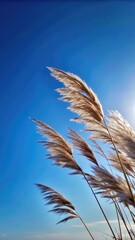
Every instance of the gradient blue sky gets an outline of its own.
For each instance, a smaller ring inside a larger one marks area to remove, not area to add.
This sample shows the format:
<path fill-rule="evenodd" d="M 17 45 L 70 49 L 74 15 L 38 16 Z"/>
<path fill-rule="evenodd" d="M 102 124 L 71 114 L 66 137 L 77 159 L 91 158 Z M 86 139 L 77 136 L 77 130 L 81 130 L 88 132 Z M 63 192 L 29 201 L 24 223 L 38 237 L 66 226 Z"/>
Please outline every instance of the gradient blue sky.
<path fill-rule="evenodd" d="M 75 73 L 87 82 L 97 94 L 102 103 L 105 113 L 109 109 L 118 109 L 130 123 L 135 127 L 135 1 L 129 1 L 41 1 L 37 2 L 17 1 L 0 1 L 0 29 L 1 33 L 0 42 L 0 72 L 1 76 L 0 89 L 1 128 L 0 133 L 0 151 L 1 155 L 0 160 L 0 240 L 26 240 L 30 239 L 37 240 L 70 240 L 77 239 L 79 240 L 88 239 L 88 235 L 82 229 L 78 220 L 70 222 L 64 225 L 55 225 L 58 218 L 47 212 L 48 207 L 43 205 L 42 198 L 34 183 L 43 183 L 57 189 L 73 202 L 93 231 L 97 229 L 106 229 L 102 216 L 98 210 L 94 201 L 87 188 L 86 184 L 77 176 L 69 177 L 68 172 L 53 166 L 49 162 L 45 160 L 45 151 L 42 146 L 36 143 L 40 138 L 35 129 L 35 125 L 28 117 L 33 117 L 44 121 L 52 126 L 58 131 L 65 136 L 67 131 L 67 125 L 77 130 L 81 129 L 81 126 L 73 124 L 68 120 L 74 115 L 66 110 L 67 105 L 57 100 L 58 94 L 53 90 L 61 86 L 56 80 L 51 77 L 45 66 L 51 66 Z M 109 205 L 103 202 L 105 208 L 112 221 L 115 221 L 115 217 Z"/>

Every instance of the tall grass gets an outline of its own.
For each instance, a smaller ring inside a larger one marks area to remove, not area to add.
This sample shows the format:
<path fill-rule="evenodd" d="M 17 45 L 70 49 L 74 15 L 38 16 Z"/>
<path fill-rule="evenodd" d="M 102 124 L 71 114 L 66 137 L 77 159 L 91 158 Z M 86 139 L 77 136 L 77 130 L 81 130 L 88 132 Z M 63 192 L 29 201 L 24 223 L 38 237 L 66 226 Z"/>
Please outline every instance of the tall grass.
<path fill-rule="evenodd" d="M 125 121 L 118 111 L 110 111 L 107 117 L 106 115 L 105 117 L 102 106 L 97 96 L 88 85 L 76 75 L 57 69 L 48 67 L 52 76 L 63 83 L 64 87 L 56 90 L 61 96 L 60 100 L 70 103 L 69 109 L 78 115 L 74 118 L 72 120 L 78 123 L 83 123 L 87 132 L 89 132 L 89 140 L 94 146 L 94 151 L 90 146 L 79 134 L 72 129 L 69 129 L 69 143 L 58 133 L 50 126 L 38 120 L 34 119 L 33 120 L 37 125 L 38 130 L 47 140 L 40 141 L 48 151 L 47 158 L 53 162 L 56 165 L 61 167 L 70 169 L 70 175 L 82 175 L 94 197 L 110 231 L 110 235 L 112 239 L 119 240 L 129 239 L 134 240 L 135 236 L 133 225 L 135 222 L 135 215 L 134 211 L 135 203 L 135 196 L 134 192 L 135 188 L 135 184 L 134 180 L 135 174 L 135 132 L 131 127 L 127 121 Z M 94 233 L 88 227 L 73 205 L 61 194 L 49 187 L 42 184 L 37 184 L 43 195 L 44 199 L 47 204 L 52 205 L 52 209 L 50 211 L 56 214 L 65 215 L 65 217 L 57 223 L 65 222 L 78 217 L 89 234 L 90 239 L 95 239 Z M 116 232 L 111 223 L 102 206 L 98 197 L 98 194 L 107 199 L 114 205 L 118 224 L 119 232 Z M 73 149 L 77 149 L 87 160 L 91 162 L 91 168 L 89 172 L 85 172 L 73 156 Z M 97 156 L 102 156 L 105 160 L 105 165 L 99 161 L 100 157 Z M 124 225 L 126 230 L 126 236 L 123 234 L 122 225 Z M 108 146 L 104 148 L 102 143 Z"/>

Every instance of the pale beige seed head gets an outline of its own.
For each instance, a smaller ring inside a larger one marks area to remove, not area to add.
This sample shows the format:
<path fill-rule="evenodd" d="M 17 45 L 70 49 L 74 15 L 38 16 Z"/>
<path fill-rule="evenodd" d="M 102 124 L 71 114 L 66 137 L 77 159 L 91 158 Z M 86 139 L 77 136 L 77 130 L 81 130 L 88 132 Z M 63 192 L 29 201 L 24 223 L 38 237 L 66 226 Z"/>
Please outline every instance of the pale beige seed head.
<path fill-rule="evenodd" d="M 100 123 L 103 121 L 103 112 L 102 107 L 99 100 L 98 99 L 97 95 L 93 92 L 91 88 L 90 89 L 84 81 L 83 81 L 77 76 L 68 72 L 65 72 L 61 70 L 54 68 L 49 68 L 51 67 L 47 68 L 51 71 L 51 75 L 53 76 L 65 85 L 65 89 L 58 89 L 58 92 L 64 97 L 60 98 L 64 101 L 67 101 L 71 103 L 69 109 L 74 112 L 78 114 L 80 119 L 86 124 L 88 123 L 86 122 L 96 121 Z M 86 118 L 88 120 L 85 122 Z"/>

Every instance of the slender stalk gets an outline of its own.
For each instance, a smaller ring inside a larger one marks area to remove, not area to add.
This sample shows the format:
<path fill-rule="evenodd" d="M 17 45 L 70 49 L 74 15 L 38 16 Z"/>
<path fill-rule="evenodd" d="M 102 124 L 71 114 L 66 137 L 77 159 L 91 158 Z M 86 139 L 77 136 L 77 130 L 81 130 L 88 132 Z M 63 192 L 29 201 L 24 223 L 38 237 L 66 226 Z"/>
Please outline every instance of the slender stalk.
<path fill-rule="evenodd" d="M 132 218 L 132 219 L 135 224 L 135 220 L 133 212 L 131 211 L 129 206 L 127 206 L 128 209 Z"/>
<path fill-rule="evenodd" d="M 121 206 L 123 212 L 124 212 L 126 220 L 127 221 L 129 226 L 132 231 L 133 231 L 132 227 L 129 220 L 127 215 L 122 205 Z M 129 207 L 129 209 L 131 215 L 131 211 Z M 132 218 L 132 215 L 131 216 Z"/>
<path fill-rule="evenodd" d="M 122 233 L 121 228 L 119 215 L 116 203 L 117 200 L 115 198 L 114 201 L 113 201 L 115 206 L 117 218 L 118 220 L 119 231 L 120 235 L 120 239 L 122 239 Z"/>
<path fill-rule="evenodd" d="M 122 171 L 124 175 L 126 181 L 131 195 L 134 202 L 135 203 L 134 197 L 133 194 L 131 187 L 129 183 L 129 181 L 124 168 L 122 164 L 122 162 L 117 149 L 112 137 L 109 129 L 106 123 L 105 119 L 103 119 L 105 125 L 107 130 L 112 143 L 118 158 Z"/>
<path fill-rule="evenodd" d="M 80 170 L 80 171 L 87 183 L 92 192 L 93 196 L 94 196 L 101 211 L 107 223 L 109 228 L 110 228 L 110 230 L 112 233 L 114 239 L 117 239 L 113 230 L 110 223 L 109 222 L 109 221 L 100 203 L 91 185 L 87 178 L 85 173 L 84 173 L 82 169 L 78 164 L 76 161 L 75 159 L 75 161 L 76 163 Z"/>
<path fill-rule="evenodd" d="M 118 222 L 120 236 L 121 240 L 122 238 L 122 234 L 120 220 L 118 211 L 117 207 L 118 203 L 116 197 L 112 199 L 115 206 L 116 213 Z M 114 176 L 114 174 L 111 166 L 109 162 L 109 160 L 105 153 L 103 151 L 104 156 L 107 161 L 108 165 L 113 176 Z"/>
<path fill-rule="evenodd" d="M 129 183 L 129 181 L 124 168 L 122 164 L 122 162 L 117 149 L 112 137 L 109 129 L 106 123 L 105 119 L 103 119 L 105 125 L 111 140 L 116 153 L 121 167 L 122 171 L 126 181 L 131 195 L 134 202 L 135 202 L 133 194 L 131 187 Z M 123 221 L 129 235 L 132 240 L 133 240 L 133 239 L 130 232 L 128 228 L 125 220 L 121 212 L 119 210 L 119 213 Z"/>
<path fill-rule="evenodd" d="M 94 238 L 89 230 L 87 226 L 79 214 L 76 212 L 78 216 L 78 217 L 84 226 L 88 233 L 92 239 L 93 240 L 94 240 Z"/>
<path fill-rule="evenodd" d="M 112 199 L 115 206 L 117 216 L 119 229 L 120 233 L 120 237 L 122 240 L 122 233 L 121 228 L 119 214 L 126 228 L 127 230 L 128 228 L 126 221 L 123 221 L 124 217 L 122 218 L 121 216 L 123 216 L 123 214 L 119 206 L 118 202 L 116 198 Z M 108 164 L 111 172 L 114 177 L 113 171 L 109 162 L 108 158 L 104 152 L 104 156 L 107 161 Z M 128 220 L 128 225 L 129 223 L 131 230 L 132 228 L 129 221 L 125 211 L 123 207 L 122 209 L 126 217 L 127 222 Z M 133 221 L 135 224 L 135 221 L 133 215 L 133 214 L 130 209 L 128 205 L 128 209 L 131 215 Z M 130 233 L 130 237 L 131 239 L 131 235 Z"/>
<path fill-rule="evenodd" d="M 135 240 L 133 239 L 128 227 L 124 217 L 120 209 L 119 205 L 117 205 L 117 208 L 120 216 L 123 222 L 128 233 L 131 240 Z"/>
<path fill-rule="evenodd" d="M 94 191 L 93 190 L 93 189 L 90 184 L 85 174 L 81 168 L 80 169 L 80 170 L 82 174 L 84 177 L 84 178 L 89 186 L 92 192 L 94 197 L 95 197 L 96 200 L 103 215 L 112 233 L 114 239 L 117 239 L 113 230 L 111 226 L 105 213 L 96 195 Z"/>

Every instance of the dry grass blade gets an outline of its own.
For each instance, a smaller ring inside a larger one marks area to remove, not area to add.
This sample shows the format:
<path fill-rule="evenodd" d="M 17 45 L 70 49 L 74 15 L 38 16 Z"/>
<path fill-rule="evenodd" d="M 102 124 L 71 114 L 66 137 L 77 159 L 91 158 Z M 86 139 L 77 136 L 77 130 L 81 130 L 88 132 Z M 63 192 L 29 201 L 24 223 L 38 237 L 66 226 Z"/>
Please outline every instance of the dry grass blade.
<path fill-rule="evenodd" d="M 92 139 L 92 138 L 89 139 L 92 141 L 93 145 L 97 150 L 96 152 L 106 159 L 108 162 L 108 159 L 105 153 L 101 147 L 96 140 Z"/>
<path fill-rule="evenodd" d="M 118 151 L 124 152 L 125 155 L 130 158 L 135 159 L 135 132 L 131 127 L 128 122 L 124 120 L 120 113 L 117 111 L 110 111 L 107 119 L 108 121 L 107 125 L 101 128 L 101 126 L 97 126 L 97 128 L 93 126 L 93 128 L 89 127 L 90 130 L 94 132 L 92 136 L 95 139 L 100 139 L 111 144 L 112 146 L 112 139 Z M 109 130 L 110 134 L 109 136 L 108 131 Z M 111 138 L 110 136 L 111 134 Z"/>
<path fill-rule="evenodd" d="M 51 212 L 61 215 L 65 214 L 64 215 L 68 214 L 68 216 L 58 222 L 57 223 L 57 224 L 62 223 L 68 222 L 67 221 L 75 218 L 79 218 L 82 223 L 86 229 L 92 240 L 94 240 L 94 238 L 91 233 L 87 227 L 85 223 L 78 213 L 76 212 L 75 208 L 72 204 L 72 203 L 68 201 L 65 197 L 53 189 L 47 186 L 40 184 L 36 184 L 39 189 L 40 187 L 41 192 L 43 195 L 44 200 L 47 200 L 47 204 L 52 205 L 54 205 L 52 210 L 48 211 Z"/>
<path fill-rule="evenodd" d="M 51 75 L 53 76 L 65 85 L 65 88 L 59 89 L 58 90 L 59 93 L 63 96 L 62 100 L 70 102 L 71 104 L 69 108 L 71 110 L 79 115 L 79 118 L 77 118 L 77 122 L 79 119 L 87 125 L 87 121 L 93 121 L 101 123 L 103 119 L 103 112 L 102 107 L 96 95 L 92 90 L 92 89 L 88 87 L 86 83 L 83 81 L 77 76 L 68 72 L 65 72 L 61 70 L 54 68 L 49 67 L 48 69 L 51 71 Z M 86 118 L 88 120 L 85 122 Z"/>
<path fill-rule="evenodd" d="M 111 111 L 108 117 L 108 122 L 107 124 L 103 118 L 105 129 L 100 127 L 101 128 L 97 131 L 95 131 L 92 137 L 95 139 L 100 139 L 105 141 L 106 142 L 107 142 L 113 146 L 113 150 L 114 150 L 117 156 L 119 163 L 120 163 L 121 171 L 123 174 L 126 181 L 126 183 L 129 189 L 132 200 L 134 200 L 134 195 L 132 189 L 130 185 L 130 181 L 127 176 L 127 168 L 126 171 L 124 166 L 123 166 L 121 158 L 119 153 L 121 153 L 128 157 L 129 158 L 134 160 L 135 158 L 135 150 L 134 152 L 135 146 L 135 133 L 128 123 L 122 117 L 117 111 Z"/>
<path fill-rule="evenodd" d="M 89 146 L 82 137 L 75 132 L 75 131 L 70 128 L 69 129 L 69 137 L 72 141 L 73 146 L 81 152 L 82 156 L 84 156 L 90 161 L 97 165 L 98 165 L 98 163 L 95 156 L 93 152 Z"/>
<path fill-rule="evenodd" d="M 67 222 L 67 221 L 75 218 L 79 218 L 78 217 L 73 215 L 74 216 L 69 216 L 58 222 L 56 223 L 58 224 Z"/>
<path fill-rule="evenodd" d="M 96 123 L 92 124 L 92 123 L 88 125 L 87 126 L 87 131 L 91 131 L 92 132 L 91 139 L 94 140 L 102 140 L 106 143 L 111 143 L 112 145 L 111 139 L 109 135 L 108 131 L 105 125 L 103 124 L 101 125 L 100 123 L 100 125 Z"/>
<path fill-rule="evenodd" d="M 133 177 L 134 179 L 135 175 L 135 161 L 133 159 L 129 158 L 125 155 L 123 153 L 119 152 L 119 156 L 121 160 L 123 166 L 126 174 L 129 176 Z M 121 172 L 122 172 L 121 166 L 117 155 L 116 153 L 110 153 L 109 160 L 111 161 L 111 165 L 116 169 Z"/>
<path fill-rule="evenodd" d="M 57 214 L 57 213 L 61 215 L 66 214 L 70 214 L 68 213 L 72 214 L 76 216 L 76 213 L 72 210 L 65 208 L 60 207 L 62 208 L 60 208 L 56 207 L 54 208 L 48 212 L 53 212 Z"/>
<path fill-rule="evenodd" d="M 106 169 L 102 167 L 96 166 L 92 166 L 94 175 L 90 175 L 90 173 L 87 177 L 91 184 L 93 188 L 100 190 L 96 193 L 100 193 L 103 197 L 110 199 L 115 197 L 118 198 L 118 201 L 123 203 L 126 207 L 127 206 L 131 205 L 135 207 L 134 199 L 134 195 L 132 196 L 130 192 L 129 188 L 126 182 L 119 176 L 114 176 Z M 130 187 L 132 187 L 131 185 Z M 113 191 L 113 195 L 112 193 Z"/>
<path fill-rule="evenodd" d="M 39 125 L 37 127 L 40 132 L 43 136 L 48 137 L 48 138 L 51 142 L 55 142 L 56 141 L 57 143 L 57 147 L 58 145 L 60 146 L 64 146 L 64 149 L 71 155 L 72 155 L 72 151 L 69 145 L 68 144 L 60 134 L 53 129 L 53 128 L 46 124 L 41 121 L 35 119 L 31 119 Z"/>
<path fill-rule="evenodd" d="M 120 113 L 117 111 L 111 111 L 109 114 L 108 120 L 109 120 L 108 126 L 112 137 L 114 142 L 116 145 L 117 149 L 124 153 L 126 156 L 134 160 L 135 158 L 135 132 L 131 127 L 128 122 L 124 120 Z"/>
<path fill-rule="evenodd" d="M 46 148 L 49 150 L 48 159 L 52 160 L 54 164 L 60 166 L 64 168 L 68 168 L 74 170 L 79 173 L 80 169 L 76 162 L 75 161 L 72 155 L 72 151 L 70 147 L 67 142 L 63 139 L 63 137 L 52 128 L 46 124 L 40 121 L 34 119 L 32 120 L 38 124 L 38 126 L 37 127 L 41 134 L 49 140 L 45 141 L 40 141 L 45 147 Z"/>
<path fill-rule="evenodd" d="M 65 222 L 69 220 L 74 218 L 78 218 L 78 216 L 76 212 L 75 213 L 75 209 L 71 202 L 70 202 L 62 195 L 56 191 L 49 187 L 41 184 L 36 184 L 40 189 L 44 199 L 45 200 L 47 201 L 47 205 L 54 205 L 52 210 L 50 210 L 50 211 L 60 215 L 65 214 L 69 214 L 69 216 L 63 219 L 59 222 L 56 224 L 60 223 Z"/>

